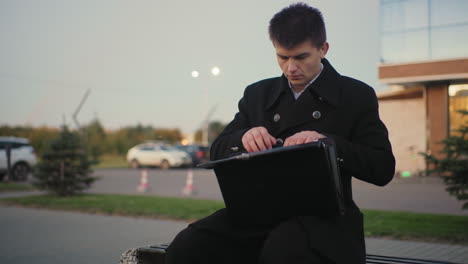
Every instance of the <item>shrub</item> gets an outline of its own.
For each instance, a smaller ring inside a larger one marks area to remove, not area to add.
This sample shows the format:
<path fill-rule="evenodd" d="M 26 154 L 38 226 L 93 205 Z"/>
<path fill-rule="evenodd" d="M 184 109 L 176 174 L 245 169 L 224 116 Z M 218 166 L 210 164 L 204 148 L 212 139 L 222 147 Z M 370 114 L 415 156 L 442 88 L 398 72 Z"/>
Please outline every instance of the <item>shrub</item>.
<path fill-rule="evenodd" d="M 461 127 L 457 129 L 455 134 L 442 141 L 444 147 L 441 153 L 443 153 L 444 157 L 440 159 L 437 158 L 433 155 L 423 154 L 426 160 L 432 167 L 429 171 L 429 173 L 436 173 L 442 177 L 447 186 L 446 190 L 452 195 L 456 197 L 458 200 L 465 201 L 463 205 L 463 209 L 468 209 L 468 122 L 465 122 Z M 458 111 L 465 117 L 468 115 L 468 111 Z"/>
<path fill-rule="evenodd" d="M 57 138 L 51 141 L 41 156 L 34 175 L 35 179 L 34 185 L 41 189 L 60 196 L 67 196 L 75 194 L 87 188 L 97 179 L 90 176 L 92 170 L 90 169 L 91 163 L 88 158 L 82 144 L 78 134 L 70 131 L 64 125 Z"/>

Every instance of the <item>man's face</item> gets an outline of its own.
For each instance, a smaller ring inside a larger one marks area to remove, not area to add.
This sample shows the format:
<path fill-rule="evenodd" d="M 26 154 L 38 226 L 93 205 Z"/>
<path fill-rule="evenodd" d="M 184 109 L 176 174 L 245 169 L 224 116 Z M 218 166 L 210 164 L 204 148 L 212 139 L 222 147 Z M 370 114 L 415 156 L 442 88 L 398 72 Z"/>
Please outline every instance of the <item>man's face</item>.
<path fill-rule="evenodd" d="M 285 48 L 277 43 L 273 43 L 276 51 L 278 63 L 284 74 L 289 81 L 296 92 L 302 91 L 311 80 L 315 78 L 320 71 L 320 66 L 321 60 L 326 54 L 328 50 L 328 43 L 326 42 L 319 48 L 315 47 L 310 40 L 307 40 L 290 49 Z"/>

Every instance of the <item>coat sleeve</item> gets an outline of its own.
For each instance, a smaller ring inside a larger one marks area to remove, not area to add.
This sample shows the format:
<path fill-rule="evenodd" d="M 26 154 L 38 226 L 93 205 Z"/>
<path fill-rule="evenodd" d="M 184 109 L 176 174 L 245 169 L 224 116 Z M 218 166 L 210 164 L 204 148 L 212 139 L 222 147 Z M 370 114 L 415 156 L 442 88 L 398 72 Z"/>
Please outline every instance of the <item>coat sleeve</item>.
<path fill-rule="evenodd" d="M 334 135 L 327 135 L 335 140 L 340 167 L 342 171 L 362 180 L 379 186 L 383 186 L 390 182 L 394 175 L 395 171 L 395 159 L 392 152 L 392 148 L 388 138 L 388 131 L 384 124 L 380 119 L 378 109 L 378 102 L 374 90 L 369 86 L 367 92 L 362 94 L 359 100 L 359 109 L 356 115 L 352 129 L 350 139 L 345 139 L 342 137 Z"/>
<path fill-rule="evenodd" d="M 238 152 L 245 151 L 242 142 L 242 137 L 251 127 L 248 116 L 246 108 L 247 108 L 247 100 L 246 93 L 245 91 L 243 98 L 239 101 L 238 106 L 239 111 L 236 114 L 234 118 L 226 127 L 223 131 L 216 139 L 211 145 L 210 156 L 210 160 L 215 160 L 229 157 Z"/>

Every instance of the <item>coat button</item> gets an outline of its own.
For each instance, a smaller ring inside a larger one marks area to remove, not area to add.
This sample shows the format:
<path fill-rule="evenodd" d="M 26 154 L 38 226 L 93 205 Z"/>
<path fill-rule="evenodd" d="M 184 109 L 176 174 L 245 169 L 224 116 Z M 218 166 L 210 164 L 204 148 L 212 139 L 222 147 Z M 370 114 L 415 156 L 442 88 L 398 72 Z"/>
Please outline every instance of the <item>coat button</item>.
<path fill-rule="evenodd" d="M 278 122 L 280 119 L 280 115 L 279 114 L 275 114 L 273 118 L 274 122 Z"/>
<path fill-rule="evenodd" d="M 319 102 L 320 101 L 323 101 L 323 98 L 322 97 L 318 97 Z"/>
<path fill-rule="evenodd" d="M 231 151 L 234 152 L 240 151 L 239 150 L 239 148 L 237 147 L 231 147 Z"/>
<path fill-rule="evenodd" d="M 314 111 L 312 114 L 313 118 L 318 119 L 321 117 L 321 112 L 319 111 Z"/>

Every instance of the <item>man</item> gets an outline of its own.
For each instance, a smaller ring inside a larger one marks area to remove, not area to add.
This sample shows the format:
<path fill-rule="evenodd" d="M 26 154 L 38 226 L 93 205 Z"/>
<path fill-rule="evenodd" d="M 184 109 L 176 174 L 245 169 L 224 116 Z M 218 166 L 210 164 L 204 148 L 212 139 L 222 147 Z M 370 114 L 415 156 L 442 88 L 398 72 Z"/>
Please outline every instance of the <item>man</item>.
<path fill-rule="evenodd" d="M 382 187 L 393 178 L 395 163 L 386 129 L 379 117 L 377 99 L 373 89 L 360 81 L 340 75 L 325 58 L 329 47 L 326 38 L 324 22 L 320 11 L 303 3 L 297 3 L 282 10 L 270 20 L 269 32 L 283 76 L 260 81 L 247 87 L 239 104 L 239 110 L 234 119 L 213 143 L 211 150 L 212 160 L 228 157 L 235 151 L 255 152 L 272 148 L 280 138 L 286 146 L 308 143 L 326 137 L 335 141 L 343 185 L 346 210 L 345 216 L 328 218 L 309 216 L 294 216 L 271 229 L 241 229 L 231 224 L 224 209 L 192 224 L 178 235 L 168 250 L 167 263 L 347 263 L 365 263 L 365 250 L 362 214 L 352 200 L 351 176 Z"/>

